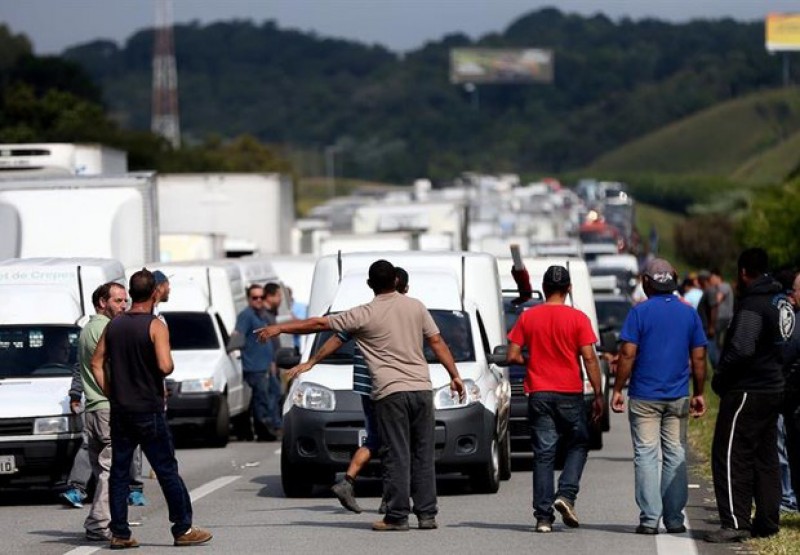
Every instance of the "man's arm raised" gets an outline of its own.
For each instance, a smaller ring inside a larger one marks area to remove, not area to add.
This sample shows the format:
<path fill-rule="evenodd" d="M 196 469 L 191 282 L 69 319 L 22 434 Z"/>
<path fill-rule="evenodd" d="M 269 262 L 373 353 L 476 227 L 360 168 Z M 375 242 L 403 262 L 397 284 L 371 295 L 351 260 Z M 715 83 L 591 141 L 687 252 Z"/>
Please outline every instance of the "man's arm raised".
<path fill-rule="evenodd" d="M 285 322 L 266 326 L 253 331 L 258 334 L 258 341 L 263 343 L 278 335 L 283 333 L 294 334 L 310 334 L 331 329 L 330 322 L 328 317 L 315 317 L 302 320 Z"/>

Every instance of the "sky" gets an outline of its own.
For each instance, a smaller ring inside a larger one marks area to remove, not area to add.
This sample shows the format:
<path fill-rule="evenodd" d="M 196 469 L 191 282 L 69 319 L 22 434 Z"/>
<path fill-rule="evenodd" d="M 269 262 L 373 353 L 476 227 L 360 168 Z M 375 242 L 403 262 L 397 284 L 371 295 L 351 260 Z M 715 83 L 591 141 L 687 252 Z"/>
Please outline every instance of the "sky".
<path fill-rule="evenodd" d="M 275 20 L 280 27 L 316 32 L 320 36 L 344 38 L 370 44 L 380 44 L 400 53 L 418 48 L 428 41 L 438 40 L 448 33 L 462 32 L 474 38 L 493 32 L 500 32 L 521 15 L 546 6 L 555 6 L 564 12 L 592 15 L 600 12 L 614 19 L 653 17 L 667 21 L 680 22 L 698 18 L 731 18 L 748 21 L 762 20 L 768 12 L 800 13 L 800 0 L 447 0 L 173 0 L 174 22 L 198 21 L 203 23 L 230 19 Z M 154 0 L 0 0 L 0 21 L 9 26 L 14 33 L 22 33 L 31 38 L 36 54 L 57 54 L 67 47 L 100 38 L 111 39 L 120 44 L 139 29 L 151 27 L 155 19 Z M 537 46 L 533 36 L 531 46 Z"/>

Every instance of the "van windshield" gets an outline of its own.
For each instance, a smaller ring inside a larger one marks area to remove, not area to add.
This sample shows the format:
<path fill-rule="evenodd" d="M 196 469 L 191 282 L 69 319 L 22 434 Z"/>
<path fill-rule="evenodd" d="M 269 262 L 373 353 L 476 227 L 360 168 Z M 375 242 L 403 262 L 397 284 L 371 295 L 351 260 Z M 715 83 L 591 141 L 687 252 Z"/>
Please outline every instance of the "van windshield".
<path fill-rule="evenodd" d="M 443 339 L 450 349 L 456 362 L 475 361 L 475 354 L 469 315 L 462 311 L 440 310 L 431 310 L 429 311 L 441 333 Z M 354 341 L 349 341 L 337 351 L 323 360 L 327 364 L 352 364 Z M 312 349 L 312 354 L 316 354 L 322 346 L 335 332 L 325 331 L 316 335 Z M 432 350 L 424 343 L 424 354 L 428 363 L 438 363 L 438 360 Z"/>
<path fill-rule="evenodd" d="M 80 330 L 77 326 L 28 326 L 0 326 L 0 378 L 58 377 L 71 377 L 73 368 L 77 361 L 77 347 Z"/>
<path fill-rule="evenodd" d="M 175 351 L 188 350 L 216 350 L 220 346 L 217 334 L 214 327 L 211 315 L 203 312 L 163 312 L 169 331 L 171 349 Z"/>

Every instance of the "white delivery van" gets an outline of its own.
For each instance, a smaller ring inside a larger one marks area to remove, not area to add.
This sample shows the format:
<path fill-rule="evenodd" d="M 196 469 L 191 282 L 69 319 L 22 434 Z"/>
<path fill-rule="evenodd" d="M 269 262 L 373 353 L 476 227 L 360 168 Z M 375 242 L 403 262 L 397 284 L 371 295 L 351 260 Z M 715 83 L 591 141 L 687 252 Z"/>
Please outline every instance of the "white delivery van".
<path fill-rule="evenodd" d="M 499 280 L 494 257 L 486 254 L 459 252 L 437 253 L 409 253 L 381 252 L 322 257 L 316 265 L 309 308 L 310 317 L 340 312 L 370 301 L 374 295 L 365 283 L 370 263 L 382 258 L 406 269 L 411 277 L 408 295 L 422 301 L 430 311 L 454 357 L 468 394 L 464 403 L 452 399 L 449 388 L 450 378 L 433 353 L 426 347 L 434 395 L 436 464 L 438 472 L 457 472 L 468 475 L 475 490 L 496 493 L 500 480 L 510 478 L 510 451 L 507 431 L 510 397 L 510 387 L 504 369 L 495 363 L 494 349 L 506 345 Z M 359 396 L 352 391 L 352 347 L 352 343 L 292 381 L 284 406 L 284 434 L 281 455 L 281 474 L 284 491 L 289 497 L 310 495 L 314 483 L 332 484 L 336 472 L 345 471 L 351 457 L 365 436 L 363 415 Z M 306 361 L 332 334 L 319 333 L 305 347 L 301 358 Z M 286 357 L 285 366 L 299 362 Z"/>
<path fill-rule="evenodd" d="M 148 269 L 162 271 L 169 278 L 171 290 L 169 301 L 157 305 L 168 326 L 175 369 L 166 381 L 169 392 L 167 417 L 171 427 L 200 429 L 211 445 L 222 446 L 228 443 L 231 418 L 248 413 L 251 391 L 243 382 L 240 351 L 228 349 L 230 335 L 234 328 L 237 314 L 246 306 L 244 287 L 239 268 L 232 260 L 152 264 Z M 139 269 L 131 268 L 130 273 Z"/>
<path fill-rule="evenodd" d="M 560 265 L 566 267 L 570 273 L 572 284 L 572 292 L 566 303 L 585 313 L 591 322 L 592 328 L 598 340 L 598 347 L 609 348 L 600 332 L 588 266 L 583 259 L 568 257 L 523 257 L 523 262 L 528 272 L 533 292 L 533 299 L 522 306 L 515 306 L 510 302 L 520 294 L 510 272 L 514 261 L 510 258 L 497 258 L 506 315 L 506 326 L 509 331 L 523 310 L 544 300 L 542 289 L 542 280 L 547 268 L 553 265 Z M 512 394 L 510 423 L 512 452 L 530 453 L 530 433 L 527 415 L 527 398 L 523 389 L 523 383 L 526 370 L 524 366 L 512 365 L 509 370 Z M 601 426 L 590 426 L 590 449 L 602 449 L 602 432 L 610 430 L 609 405 L 610 398 L 609 381 L 609 367 L 603 357 L 598 357 L 601 371 L 602 390 L 605 397 L 605 410 Z M 594 393 L 590 383 L 583 368 L 584 382 L 584 397 L 590 415 Z"/>
<path fill-rule="evenodd" d="M 52 486 L 65 480 L 82 440 L 82 425 L 80 416 L 71 414 L 68 394 L 74 365 L 77 361 L 77 347 L 80 328 L 94 311 L 91 300 L 92 292 L 101 284 L 112 281 L 125 285 L 123 267 L 119 262 L 107 259 L 43 259 L 11 259 L 0 262 L 0 487 Z"/>

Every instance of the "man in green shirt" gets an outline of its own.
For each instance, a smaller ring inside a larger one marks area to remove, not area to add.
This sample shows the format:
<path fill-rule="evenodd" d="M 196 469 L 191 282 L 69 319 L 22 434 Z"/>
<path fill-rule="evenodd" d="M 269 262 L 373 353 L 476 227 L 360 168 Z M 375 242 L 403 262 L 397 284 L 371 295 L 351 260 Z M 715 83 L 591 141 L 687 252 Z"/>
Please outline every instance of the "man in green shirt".
<path fill-rule="evenodd" d="M 88 442 L 88 451 L 93 473 L 98 478 L 91 510 L 84 523 L 87 539 L 97 541 L 107 541 L 111 536 L 109 528 L 110 518 L 108 481 L 111 464 L 110 405 L 102 390 L 98 385 L 91 371 L 91 360 L 98 342 L 105 328 L 112 318 L 123 312 L 127 305 L 127 296 L 125 287 L 113 281 L 100 286 L 93 292 L 92 301 L 96 312 L 82 330 L 79 339 L 78 356 L 85 400 L 85 429 Z"/>

